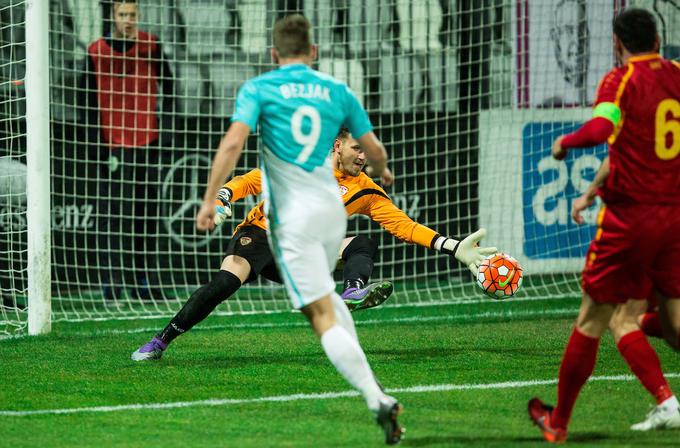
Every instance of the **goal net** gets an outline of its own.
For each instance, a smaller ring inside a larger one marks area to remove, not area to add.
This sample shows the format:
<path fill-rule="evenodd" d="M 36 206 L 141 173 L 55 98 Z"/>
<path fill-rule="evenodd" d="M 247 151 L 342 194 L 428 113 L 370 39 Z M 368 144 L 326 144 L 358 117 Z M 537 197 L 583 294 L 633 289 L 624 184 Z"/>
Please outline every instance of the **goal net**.
<path fill-rule="evenodd" d="M 26 205 L 26 139 L 24 83 L 25 71 L 24 1 L 10 0 L 0 0 L 0 7 L 0 335 L 20 333 L 26 325 L 27 257 Z"/>
<path fill-rule="evenodd" d="M 50 52 L 52 268 L 52 314 L 54 321 L 168 316 L 176 312 L 191 292 L 218 270 L 232 231 L 257 201 L 256 197 L 234 204 L 234 217 L 208 235 L 195 230 L 194 221 L 214 151 L 229 122 L 238 88 L 246 79 L 273 69 L 269 54 L 271 24 L 282 15 L 299 12 L 311 19 L 319 52 L 316 68 L 347 81 L 367 110 L 388 151 L 396 182 L 386 192 L 413 219 L 443 234 L 461 238 L 482 226 L 489 230 L 486 244 L 494 245 L 518 258 L 527 275 L 520 298 L 530 299 L 578 295 L 578 276 L 587 245 L 594 232 L 595 209 L 586 212 L 587 225 L 577 227 L 568 216 L 572 202 L 589 183 L 607 150 L 602 147 L 579 152 L 558 163 L 548 157 L 552 140 L 587 120 L 598 80 L 613 66 L 611 22 L 617 10 L 631 3 L 652 9 L 658 18 L 665 57 L 680 56 L 680 12 L 676 2 L 605 0 L 488 0 L 481 2 L 454 0 L 342 0 L 138 0 L 135 7 L 113 10 L 114 1 L 50 0 Z M 24 1 L 0 0 L 2 27 L 0 46 L 0 142 L 0 228 L 1 332 L 10 333 L 25 323 L 25 227 L 21 167 L 25 139 L 22 103 Z M 380 251 L 373 278 L 394 281 L 396 291 L 388 305 L 457 302 L 483 299 L 468 271 L 452 258 L 397 240 L 363 216 L 350 217 L 348 235 L 366 234 L 379 241 Z M 217 309 L 224 313 L 289 311 L 290 307 L 281 286 L 261 280 L 245 287 Z M 256 167 L 260 139 L 251 137 L 237 170 L 237 175 Z M 137 27 L 140 44 L 116 38 Z"/>

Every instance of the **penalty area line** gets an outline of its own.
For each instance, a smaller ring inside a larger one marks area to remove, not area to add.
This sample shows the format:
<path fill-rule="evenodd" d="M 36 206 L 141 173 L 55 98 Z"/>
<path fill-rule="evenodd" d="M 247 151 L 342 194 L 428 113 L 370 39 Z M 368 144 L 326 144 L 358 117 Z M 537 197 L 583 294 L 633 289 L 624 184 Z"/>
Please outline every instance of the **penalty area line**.
<path fill-rule="evenodd" d="M 52 409 L 26 410 L 22 411 L 12 410 L 0 410 L 0 417 L 19 417 L 41 415 L 80 414 L 81 413 L 101 413 L 146 410 L 159 410 L 196 407 L 222 406 L 272 402 L 290 402 L 306 400 L 324 400 L 359 396 L 358 391 L 342 391 L 311 394 L 302 393 L 298 394 L 251 398 L 237 399 L 230 398 L 158 403 L 142 403 L 123 405 Z M 420 385 L 402 388 L 385 389 L 387 393 L 403 394 L 454 391 L 513 389 L 534 386 L 553 385 L 557 384 L 557 379 L 541 380 L 514 381 L 479 384 L 448 384 Z M 589 382 L 637 381 L 636 377 L 632 375 L 592 376 Z M 665 373 L 666 378 L 680 378 L 680 373 Z"/>

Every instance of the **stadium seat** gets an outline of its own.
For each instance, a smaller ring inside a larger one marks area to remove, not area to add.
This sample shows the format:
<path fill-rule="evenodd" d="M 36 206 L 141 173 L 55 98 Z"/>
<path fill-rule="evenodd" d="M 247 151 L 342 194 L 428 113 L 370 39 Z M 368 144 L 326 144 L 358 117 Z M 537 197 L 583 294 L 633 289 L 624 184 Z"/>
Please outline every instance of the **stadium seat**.
<path fill-rule="evenodd" d="M 268 25 L 267 15 L 268 17 L 266 0 L 242 0 L 237 3 L 237 8 L 240 20 L 240 48 L 243 53 L 263 53 L 268 49 L 267 35 Z"/>
<path fill-rule="evenodd" d="M 79 108 L 75 107 L 76 103 L 76 92 L 81 74 L 86 62 L 86 48 L 89 42 L 80 41 L 78 33 L 74 28 L 77 22 L 74 18 L 72 6 L 67 2 L 53 3 L 50 13 L 50 26 L 51 32 L 49 37 L 50 53 L 50 69 L 51 119 L 59 121 L 77 122 Z"/>
<path fill-rule="evenodd" d="M 423 84 L 421 68 L 419 62 L 415 57 L 411 57 L 404 55 L 395 54 L 383 56 L 380 62 L 381 69 L 380 84 L 380 111 L 385 112 L 398 111 L 403 112 L 412 111 L 417 108 L 418 102 L 423 90 Z"/>
<path fill-rule="evenodd" d="M 178 27 L 179 20 L 176 9 L 165 2 L 158 1 L 144 1 L 138 2 L 139 14 L 139 28 L 157 36 L 166 55 L 174 54 L 179 49 L 175 48 L 182 45 L 181 36 Z"/>
<path fill-rule="evenodd" d="M 376 55 L 379 49 L 390 19 L 390 8 L 384 0 L 377 0 L 370 2 L 355 0 L 334 1 L 328 0 L 309 0 L 304 2 L 304 14 L 314 23 L 315 40 L 318 44 L 321 55 L 342 53 L 343 48 L 346 44 L 352 57 L 358 58 L 367 55 Z M 342 29 L 339 25 L 340 16 L 344 16 Z M 342 38 L 346 35 L 346 40 Z"/>
<path fill-rule="evenodd" d="M 255 68 L 236 59 L 225 58 L 221 60 L 213 60 L 209 66 L 209 70 L 211 93 L 212 115 L 218 117 L 230 117 L 233 113 L 236 96 L 238 89 L 244 81 L 256 75 Z"/>
<path fill-rule="evenodd" d="M 232 16 L 228 10 L 229 5 L 223 0 L 178 0 L 176 4 L 179 17 L 183 24 L 186 38 L 186 54 L 194 56 L 207 56 L 215 54 L 228 54 L 234 51 L 228 42 L 236 28 Z"/>
<path fill-rule="evenodd" d="M 176 107 L 178 113 L 191 116 L 197 116 L 208 111 L 207 110 L 208 72 L 207 65 L 191 60 L 186 60 L 182 61 L 176 61 L 173 65 L 173 73 L 175 80 Z"/>
<path fill-rule="evenodd" d="M 323 58 L 318 61 L 320 71 L 330 74 L 338 79 L 347 83 L 355 94 L 362 105 L 365 104 L 365 84 L 364 69 L 360 61 L 334 58 Z"/>
<path fill-rule="evenodd" d="M 374 55 L 379 51 L 380 43 L 389 24 L 388 20 L 383 20 L 387 17 L 388 5 L 384 0 L 378 0 L 369 2 L 365 2 L 361 0 L 349 0 L 348 23 L 348 43 L 351 54 L 355 57 L 366 55 Z M 382 18 L 379 16 L 382 10 Z"/>
<path fill-rule="evenodd" d="M 418 109 L 427 109 L 433 111 L 456 111 L 458 107 L 458 81 L 457 58 L 456 49 L 445 48 L 439 51 L 431 51 L 427 54 L 411 55 L 397 54 L 383 57 L 380 62 L 380 106 L 381 110 L 406 112 Z"/>
<path fill-rule="evenodd" d="M 453 112 L 458 110 L 458 75 L 457 54 L 455 49 L 447 47 L 440 51 L 431 51 L 426 60 L 423 55 L 422 60 L 427 61 L 428 69 L 426 74 L 428 81 L 428 89 L 429 93 L 428 106 L 429 110 L 441 112 L 442 111 Z"/>
<path fill-rule="evenodd" d="M 69 11 L 72 17 L 74 31 L 79 43 L 86 47 L 90 43 L 102 36 L 103 32 L 103 17 L 102 6 L 100 2 L 89 0 L 63 0 L 62 7 L 64 11 Z M 54 5 L 52 10 L 54 11 Z"/>
<path fill-rule="evenodd" d="M 304 2 L 304 15 L 313 23 L 314 39 L 318 46 L 320 55 L 327 55 L 331 53 L 333 49 L 333 45 L 335 41 L 336 21 L 335 13 L 332 9 L 331 4 L 331 0 L 308 0 Z"/>
<path fill-rule="evenodd" d="M 405 51 L 410 51 L 423 52 L 440 49 L 439 33 L 442 23 L 443 18 L 441 5 L 438 0 L 425 0 L 421 4 L 415 5 L 409 0 L 398 0 L 396 6 L 400 30 L 399 39 L 400 47 Z"/>

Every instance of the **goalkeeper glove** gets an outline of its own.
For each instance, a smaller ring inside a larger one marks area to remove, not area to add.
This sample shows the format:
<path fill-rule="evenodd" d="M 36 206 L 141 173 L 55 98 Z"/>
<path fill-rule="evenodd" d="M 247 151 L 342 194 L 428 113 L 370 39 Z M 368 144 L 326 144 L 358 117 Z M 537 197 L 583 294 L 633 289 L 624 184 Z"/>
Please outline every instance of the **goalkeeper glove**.
<path fill-rule="evenodd" d="M 218 192 L 214 205 L 215 205 L 215 212 L 216 212 L 214 220 L 215 225 L 221 225 L 228 218 L 232 216 L 232 211 L 230 202 L 231 196 L 231 192 L 226 188 L 221 188 Z"/>
<path fill-rule="evenodd" d="M 478 268 L 484 258 L 498 252 L 497 247 L 479 247 L 478 243 L 486 236 L 486 229 L 481 228 L 461 241 L 441 236 L 436 239 L 433 245 L 434 249 L 453 256 L 467 267 L 472 273 L 476 277 L 478 273 Z"/>

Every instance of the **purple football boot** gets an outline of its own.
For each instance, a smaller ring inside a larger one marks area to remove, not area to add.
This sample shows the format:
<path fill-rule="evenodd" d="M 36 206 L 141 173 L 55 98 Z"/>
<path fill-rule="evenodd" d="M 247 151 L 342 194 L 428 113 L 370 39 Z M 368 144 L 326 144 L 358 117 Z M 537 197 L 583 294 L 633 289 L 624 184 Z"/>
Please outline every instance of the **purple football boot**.
<path fill-rule="evenodd" d="M 162 357 L 163 351 L 167 348 L 167 344 L 162 341 L 157 337 L 153 337 L 151 341 L 145 344 L 138 349 L 132 353 L 131 358 L 133 361 L 137 361 L 158 360 Z"/>
<path fill-rule="evenodd" d="M 385 281 L 370 284 L 362 288 L 347 288 L 341 295 L 341 297 L 350 311 L 354 311 L 363 309 L 367 309 L 379 306 L 389 298 L 393 291 L 393 286 L 391 282 Z"/>

